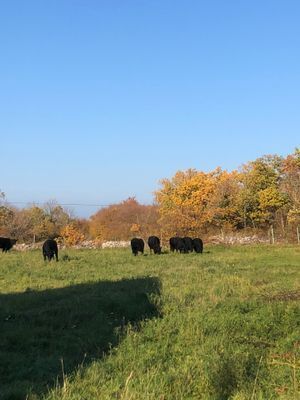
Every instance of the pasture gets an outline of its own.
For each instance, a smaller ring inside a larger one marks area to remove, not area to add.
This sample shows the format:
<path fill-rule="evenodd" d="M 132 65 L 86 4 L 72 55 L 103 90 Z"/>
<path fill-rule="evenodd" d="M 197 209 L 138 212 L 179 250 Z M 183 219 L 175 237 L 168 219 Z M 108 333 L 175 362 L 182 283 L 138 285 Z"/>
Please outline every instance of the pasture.
<path fill-rule="evenodd" d="M 60 262 L 44 263 L 41 251 L 0 253 L 0 400 L 59 400 L 88 400 L 103 399 L 144 400 L 211 399 L 215 400 L 300 399 L 300 246 L 252 246 L 232 247 L 218 246 L 207 246 L 204 253 L 148 255 L 134 257 L 129 249 L 101 250 L 65 250 L 60 252 Z"/>

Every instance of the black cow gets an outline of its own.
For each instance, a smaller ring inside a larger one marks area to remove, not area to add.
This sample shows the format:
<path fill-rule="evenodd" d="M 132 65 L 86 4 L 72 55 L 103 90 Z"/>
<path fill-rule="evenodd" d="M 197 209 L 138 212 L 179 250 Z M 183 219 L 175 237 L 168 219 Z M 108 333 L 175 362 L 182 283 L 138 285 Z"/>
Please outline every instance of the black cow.
<path fill-rule="evenodd" d="M 182 238 L 178 237 L 173 237 L 169 239 L 170 247 L 170 251 L 172 252 L 176 251 L 177 252 L 183 253 L 187 251 L 186 250 L 185 244 Z"/>
<path fill-rule="evenodd" d="M 50 262 L 53 257 L 53 260 L 55 256 L 57 262 L 58 260 L 58 248 L 57 243 L 55 240 L 51 239 L 47 239 L 44 243 L 42 249 L 43 256 L 45 262 L 47 258 Z"/>
<path fill-rule="evenodd" d="M 131 241 L 131 246 L 132 252 L 134 255 L 134 256 L 138 255 L 138 252 L 144 253 L 144 243 L 143 239 L 137 238 L 133 238 Z"/>
<path fill-rule="evenodd" d="M 150 236 L 148 239 L 148 245 L 150 249 L 150 255 L 153 249 L 154 253 L 155 254 L 161 254 L 161 252 L 160 239 L 156 236 Z"/>
<path fill-rule="evenodd" d="M 196 253 L 202 253 L 203 251 L 203 243 L 202 239 L 198 238 L 194 238 L 193 241 L 193 247 Z"/>
<path fill-rule="evenodd" d="M 0 250 L 2 247 L 2 252 L 6 252 L 10 250 L 17 241 L 17 239 L 12 239 L 8 238 L 0 237 Z"/>
<path fill-rule="evenodd" d="M 193 243 L 192 238 L 188 237 L 184 237 L 183 239 L 185 247 L 185 252 L 193 252 Z"/>

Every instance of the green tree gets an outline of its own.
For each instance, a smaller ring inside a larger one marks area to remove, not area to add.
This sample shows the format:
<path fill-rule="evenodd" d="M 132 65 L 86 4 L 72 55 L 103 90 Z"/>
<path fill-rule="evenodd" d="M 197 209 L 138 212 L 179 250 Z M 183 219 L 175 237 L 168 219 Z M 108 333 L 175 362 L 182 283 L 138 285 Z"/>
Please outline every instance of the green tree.
<path fill-rule="evenodd" d="M 274 216 L 275 208 L 277 211 L 279 204 L 284 205 L 286 201 L 286 198 L 280 190 L 280 182 L 282 171 L 282 158 L 276 155 L 268 155 L 251 162 L 243 166 L 240 177 L 241 177 L 241 189 L 239 198 L 240 210 L 241 215 L 243 215 L 244 227 L 251 225 L 252 227 L 264 226 L 268 223 L 270 223 Z"/>

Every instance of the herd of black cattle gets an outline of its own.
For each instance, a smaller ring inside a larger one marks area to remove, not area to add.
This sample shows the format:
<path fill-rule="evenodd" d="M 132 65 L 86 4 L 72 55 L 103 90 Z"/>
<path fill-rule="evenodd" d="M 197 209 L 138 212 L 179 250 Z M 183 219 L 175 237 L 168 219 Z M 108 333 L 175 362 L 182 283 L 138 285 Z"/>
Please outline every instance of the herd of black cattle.
<path fill-rule="evenodd" d="M 199 238 L 195 238 L 193 239 L 189 237 L 179 238 L 181 237 L 173 237 L 169 239 L 170 249 L 171 252 L 189 253 L 194 251 L 198 253 L 203 253 L 203 241 Z M 43 243 L 42 250 L 43 255 L 45 262 L 47 259 L 50 261 L 55 258 L 58 262 L 58 246 L 56 241 L 52 239 L 48 239 Z M 154 252 L 154 254 L 161 254 L 162 249 L 160 243 L 160 239 L 156 236 L 150 236 L 148 239 L 148 245 L 150 249 L 150 253 Z M 133 238 L 131 241 L 131 245 L 132 253 L 136 256 L 139 252 L 144 253 L 144 243 L 143 239 L 137 238 Z M 2 252 L 6 252 L 10 250 L 17 241 L 18 240 L 14 239 L 0 237 L 0 250 L 2 247 Z"/>
<path fill-rule="evenodd" d="M 189 237 L 183 237 L 185 238 L 177 237 L 173 237 L 169 239 L 170 251 L 173 252 L 187 253 L 195 251 L 197 253 L 203 253 L 203 241 L 199 238 L 195 238 L 193 239 Z M 150 253 L 154 252 L 154 254 L 161 254 L 160 239 L 156 236 L 150 236 L 148 239 L 148 245 L 150 249 Z M 138 252 L 144 253 L 144 243 L 143 239 L 137 238 L 133 238 L 131 241 L 131 246 L 132 252 L 135 256 L 138 255 Z"/>

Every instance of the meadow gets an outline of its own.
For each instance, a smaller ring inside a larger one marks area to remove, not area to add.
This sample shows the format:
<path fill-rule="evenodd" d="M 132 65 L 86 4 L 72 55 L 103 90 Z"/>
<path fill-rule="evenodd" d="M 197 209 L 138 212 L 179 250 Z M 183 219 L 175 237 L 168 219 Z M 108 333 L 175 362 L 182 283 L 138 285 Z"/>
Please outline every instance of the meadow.
<path fill-rule="evenodd" d="M 90 400 L 101 399 L 144 400 L 210 399 L 217 400 L 300 399 L 300 246 L 274 246 L 258 245 L 229 247 L 216 245 L 206 247 L 203 254 L 172 254 L 133 256 L 129 249 L 83 250 L 62 250 L 59 262 L 44 263 L 40 251 L 14 252 L 0 255 L 0 400 Z"/>

